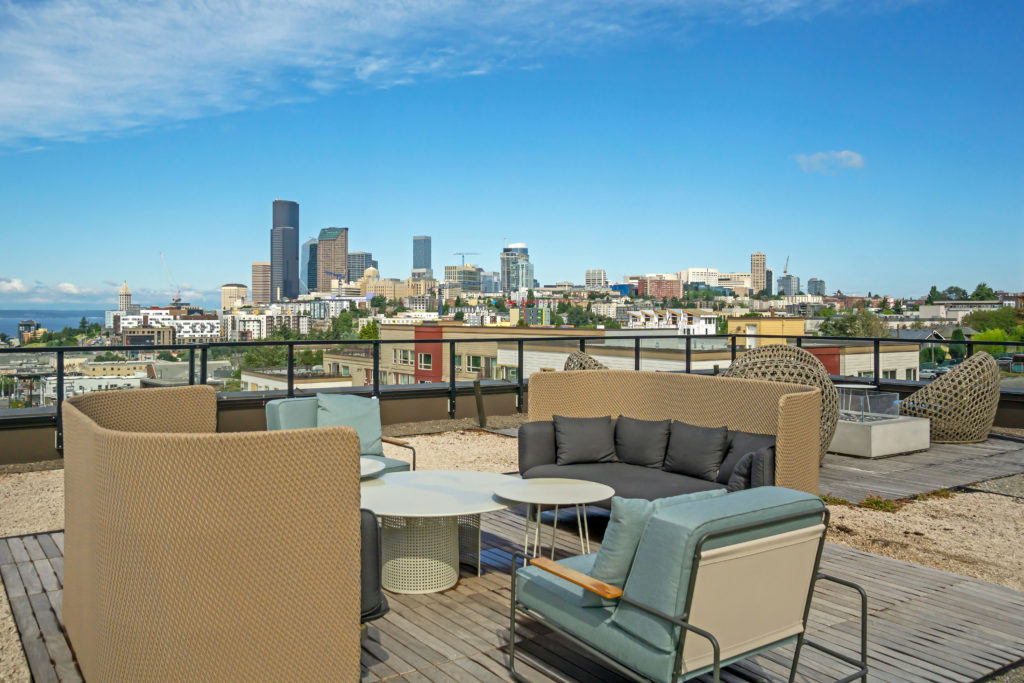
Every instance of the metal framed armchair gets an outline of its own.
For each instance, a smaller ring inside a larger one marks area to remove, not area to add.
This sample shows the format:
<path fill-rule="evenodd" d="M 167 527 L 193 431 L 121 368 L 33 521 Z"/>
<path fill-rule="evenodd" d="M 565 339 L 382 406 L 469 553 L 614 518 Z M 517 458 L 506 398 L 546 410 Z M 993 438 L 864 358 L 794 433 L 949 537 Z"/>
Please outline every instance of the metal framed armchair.
<path fill-rule="evenodd" d="M 268 431 L 320 427 L 321 423 L 318 396 L 305 396 L 292 398 L 271 400 L 266 405 L 266 418 Z M 411 469 L 416 470 L 416 452 L 414 447 L 406 441 L 380 435 L 381 426 L 378 407 L 376 416 L 369 420 L 355 418 L 344 423 L 355 429 L 360 436 L 362 457 L 371 457 L 383 461 L 385 465 L 384 472 L 410 471 L 410 464 L 402 460 L 384 456 L 382 451 L 367 452 L 366 444 L 375 440 L 409 450 L 411 454 Z M 333 398 L 346 401 L 356 406 L 377 405 L 377 399 L 348 395 L 332 395 Z"/>
<path fill-rule="evenodd" d="M 526 615 L 553 629 L 616 671 L 631 679 L 675 683 L 708 673 L 718 682 L 722 666 L 788 643 L 796 645 L 789 678 L 794 680 L 803 645 L 821 650 L 855 669 L 840 681 L 867 680 L 867 597 L 859 585 L 818 572 L 829 515 L 827 509 L 818 497 L 785 488 L 763 487 L 712 498 L 662 507 L 649 520 L 622 588 L 589 577 L 596 555 L 577 556 L 556 562 L 517 555 L 513 560 L 510 618 L 509 671 L 515 680 L 523 680 L 516 670 L 516 615 Z M 857 591 L 861 605 L 861 643 L 859 660 L 807 639 L 804 634 L 816 581 L 832 581 Z M 583 598 L 587 592 L 603 599 L 595 606 Z"/>

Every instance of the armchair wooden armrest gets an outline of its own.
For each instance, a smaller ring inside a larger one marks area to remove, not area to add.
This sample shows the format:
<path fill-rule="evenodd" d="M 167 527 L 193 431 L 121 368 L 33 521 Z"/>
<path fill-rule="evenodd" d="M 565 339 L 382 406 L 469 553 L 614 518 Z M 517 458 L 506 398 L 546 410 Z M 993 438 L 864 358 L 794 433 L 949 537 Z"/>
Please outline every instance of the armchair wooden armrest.
<path fill-rule="evenodd" d="M 530 560 L 530 564 L 583 588 L 605 599 L 616 599 L 622 597 L 622 589 L 593 578 L 581 572 L 566 567 L 546 558 L 535 558 Z"/>
<path fill-rule="evenodd" d="M 382 436 L 382 442 L 398 446 L 409 446 L 408 442 L 396 439 L 390 437 Z"/>

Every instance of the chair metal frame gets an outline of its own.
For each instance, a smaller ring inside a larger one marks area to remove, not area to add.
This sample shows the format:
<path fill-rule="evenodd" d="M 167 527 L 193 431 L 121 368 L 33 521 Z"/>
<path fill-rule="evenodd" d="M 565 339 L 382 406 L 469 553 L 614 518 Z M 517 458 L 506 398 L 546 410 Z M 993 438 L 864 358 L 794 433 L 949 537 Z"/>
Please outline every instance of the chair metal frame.
<path fill-rule="evenodd" d="M 802 631 L 797 634 L 789 681 L 794 681 L 802 647 L 806 645 L 825 653 L 857 668 L 855 672 L 834 682 L 845 683 L 861 678 L 862 683 L 867 683 L 868 666 L 867 657 L 867 595 L 863 588 L 852 582 L 819 572 L 821 556 L 823 551 L 830 515 L 827 508 L 820 512 L 791 513 L 702 535 L 698 541 L 692 563 L 686 603 L 680 616 L 672 616 L 622 595 L 619 600 L 675 625 L 680 629 L 671 681 L 686 680 L 708 672 L 708 668 L 682 674 L 682 666 L 686 633 L 691 632 L 710 641 L 713 651 L 713 663 L 710 670 L 716 683 L 720 681 L 721 658 L 718 640 L 713 634 L 688 622 L 700 560 L 704 544 L 713 538 L 744 531 L 753 530 L 774 524 L 819 516 L 825 528 L 819 541 L 804 608 Z M 861 608 L 861 633 L 860 660 L 856 659 L 806 638 L 807 623 L 815 587 L 818 580 L 830 581 L 856 590 L 860 596 Z M 525 679 L 515 669 L 515 638 L 517 613 L 530 617 L 572 641 L 624 676 L 636 681 L 651 680 L 612 658 L 521 603 L 517 597 L 517 570 L 532 559 L 522 553 L 515 551 L 511 563 L 511 583 L 508 670 L 513 679 L 525 683 Z M 565 679 L 539 663 L 530 663 L 558 681 Z M 794 636 L 787 637 L 758 649 L 775 647 L 791 640 Z"/>

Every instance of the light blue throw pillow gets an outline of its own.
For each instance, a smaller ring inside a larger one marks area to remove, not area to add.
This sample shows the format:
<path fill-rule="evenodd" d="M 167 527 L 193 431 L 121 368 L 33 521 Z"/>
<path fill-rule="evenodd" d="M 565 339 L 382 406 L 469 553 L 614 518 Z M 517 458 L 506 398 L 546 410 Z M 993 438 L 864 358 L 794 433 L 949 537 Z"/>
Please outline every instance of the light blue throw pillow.
<path fill-rule="evenodd" d="M 360 454 L 364 456 L 383 456 L 382 436 L 379 401 L 375 398 L 366 398 L 352 395 L 334 394 L 318 394 L 317 426 L 342 426 L 355 428 L 360 440 Z"/>
<path fill-rule="evenodd" d="M 612 497 L 611 516 L 590 574 L 591 577 L 620 588 L 625 584 L 637 549 L 649 520 L 654 513 L 664 508 L 726 494 L 725 488 L 711 490 L 652 500 Z M 587 607 L 615 605 L 615 600 L 608 600 L 588 591 L 584 591 L 580 606 Z"/>

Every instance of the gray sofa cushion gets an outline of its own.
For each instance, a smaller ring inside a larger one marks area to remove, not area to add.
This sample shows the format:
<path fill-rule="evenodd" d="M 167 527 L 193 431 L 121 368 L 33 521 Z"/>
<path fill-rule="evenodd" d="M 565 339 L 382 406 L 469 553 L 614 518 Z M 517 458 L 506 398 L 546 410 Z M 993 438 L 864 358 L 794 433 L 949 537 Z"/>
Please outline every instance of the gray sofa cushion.
<path fill-rule="evenodd" d="M 551 420 L 522 423 L 518 430 L 518 449 L 519 471 L 521 475 L 533 467 L 541 465 L 556 464 L 556 458 L 554 424 Z"/>
<path fill-rule="evenodd" d="M 728 445 L 728 431 L 726 427 L 711 428 L 701 427 L 673 420 L 667 453 L 663 467 L 666 471 L 698 478 L 712 482 L 716 482 Z"/>
<path fill-rule="evenodd" d="M 728 483 L 733 469 L 742 457 L 748 453 L 756 451 L 767 446 L 774 446 L 776 441 L 775 436 L 729 430 L 729 445 L 725 459 L 721 465 L 717 481 L 724 484 Z"/>
<path fill-rule="evenodd" d="M 614 434 L 614 426 L 610 416 L 590 418 L 575 418 L 553 415 L 556 455 L 556 464 L 563 465 L 586 463 L 603 463 L 616 461 Z"/>
<path fill-rule="evenodd" d="M 615 495 L 627 498 L 643 498 L 649 500 L 714 489 L 726 489 L 725 485 L 696 478 L 668 473 L 662 470 L 643 467 L 617 462 L 615 463 L 593 463 L 562 466 L 553 464 L 534 467 L 522 474 L 526 478 L 540 478 L 545 477 L 582 479 L 605 484 L 615 489 Z M 610 507 L 610 500 L 598 504 L 604 507 Z"/>
<path fill-rule="evenodd" d="M 671 420 L 657 421 L 638 420 L 620 415 L 615 424 L 615 449 L 618 460 L 634 465 L 657 468 L 661 468 L 665 459 L 671 424 Z"/>
<path fill-rule="evenodd" d="M 727 484 L 728 491 L 732 492 L 760 486 L 774 486 L 774 446 L 770 445 L 747 453 L 741 457 L 733 469 Z"/>

